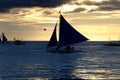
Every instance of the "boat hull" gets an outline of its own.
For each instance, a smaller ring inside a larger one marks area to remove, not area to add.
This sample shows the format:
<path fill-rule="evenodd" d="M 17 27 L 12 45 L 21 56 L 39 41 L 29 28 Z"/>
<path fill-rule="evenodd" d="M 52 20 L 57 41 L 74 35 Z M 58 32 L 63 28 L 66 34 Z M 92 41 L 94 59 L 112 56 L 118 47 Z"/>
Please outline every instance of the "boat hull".
<path fill-rule="evenodd" d="M 120 46 L 120 41 L 112 41 L 106 44 L 103 45 L 110 46 Z"/>
<path fill-rule="evenodd" d="M 25 43 L 19 40 L 15 40 L 13 43 L 16 45 L 25 45 Z"/>
<path fill-rule="evenodd" d="M 57 53 L 71 53 L 76 52 L 74 48 L 72 47 L 68 48 L 67 46 L 66 48 L 64 47 L 58 48 L 60 47 L 53 47 L 55 48 L 50 48 L 49 47 L 48 52 Z"/>

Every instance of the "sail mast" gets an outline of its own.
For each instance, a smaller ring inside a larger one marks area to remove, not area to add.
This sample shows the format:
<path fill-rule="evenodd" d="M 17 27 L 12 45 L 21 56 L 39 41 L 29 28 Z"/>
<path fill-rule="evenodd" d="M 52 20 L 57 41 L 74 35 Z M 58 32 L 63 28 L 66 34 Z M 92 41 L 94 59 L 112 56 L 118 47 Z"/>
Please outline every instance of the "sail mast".
<path fill-rule="evenodd" d="M 59 12 L 59 22 L 58 33 L 59 37 L 58 35 L 58 46 L 60 46 L 60 22 L 61 10 Z"/>

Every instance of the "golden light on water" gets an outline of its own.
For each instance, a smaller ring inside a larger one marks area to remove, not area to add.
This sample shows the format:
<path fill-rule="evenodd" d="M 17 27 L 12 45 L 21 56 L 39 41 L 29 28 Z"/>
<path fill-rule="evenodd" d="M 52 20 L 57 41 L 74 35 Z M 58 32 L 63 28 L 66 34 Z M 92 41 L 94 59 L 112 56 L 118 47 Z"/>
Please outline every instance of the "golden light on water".
<path fill-rule="evenodd" d="M 78 66 L 78 68 L 76 67 L 73 72 L 73 76 L 74 74 L 78 79 L 80 78 L 87 79 L 94 80 L 98 79 L 96 80 L 106 79 L 107 76 L 103 75 L 106 74 L 112 74 L 113 72 L 113 70 L 103 69 L 94 69 L 96 68 L 92 69 L 91 68 L 89 69 L 83 69 L 82 67 L 80 70 Z M 108 79 L 114 79 L 112 77 Z M 90 65 L 89 64 L 89 66 L 90 66 Z M 93 64 L 93 66 L 94 66 L 94 65 Z M 95 74 L 96 74 L 96 75 L 95 76 Z"/>
<path fill-rule="evenodd" d="M 105 79 L 108 77 L 107 74 L 112 76 L 108 78 L 109 79 L 119 79 L 119 75 L 116 75 L 114 73 L 116 70 L 112 69 L 113 70 L 103 69 L 75 69 L 77 70 L 73 71 L 73 74 L 76 75 L 77 78 L 81 78 L 85 79 L 96 80 L 97 79 L 98 80 Z M 117 78 L 113 77 L 113 76 L 117 76 L 115 77 Z M 105 75 L 104 76 L 104 74 L 105 74 Z M 112 74 L 113 74 L 115 75 L 113 75 Z"/>

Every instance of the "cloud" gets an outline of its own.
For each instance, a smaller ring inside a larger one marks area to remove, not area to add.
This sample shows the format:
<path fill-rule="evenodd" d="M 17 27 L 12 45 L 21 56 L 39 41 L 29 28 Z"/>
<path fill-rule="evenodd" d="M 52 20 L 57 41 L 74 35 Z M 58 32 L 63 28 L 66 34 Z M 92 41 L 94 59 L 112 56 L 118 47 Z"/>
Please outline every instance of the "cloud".
<path fill-rule="evenodd" d="M 84 8 L 77 8 L 72 12 L 79 12 L 87 10 Z"/>
<path fill-rule="evenodd" d="M 98 10 L 107 11 L 120 10 L 120 7 L 112 6 L 100 6 L 98 9 Z"/>
<path fill-rule="evenodd" d="M 50 11 L 44 11 L 43 13 L 45 16 L 50 15 L 53 13 Z"/>
<path fill-rule="evenodd" d="M 73 13 L 82 12 L 86 10 L 85 8 L 80 7 L 78 8 L 77 8 L 71 11 L 67 11 L 66 13 Z"/>
<path fill-rule="evenodd" d="M 83 4 L 88 5 L 97 5 L 97 6 L 101 4 L 101 2 L 91 1 L 84 1 Z"/>
<path fill-rule="evenodd" d="M 107 0 L 105 1 L 100 2 L 90 1 L 84 1 L 85 6 L 86 5 L 90 5 L 88 6 L 93 5 L 98 6 L 98 9 L 91 10 L 94 11 L 98 10 L 103 11 L 107 11 L 120 10 L 120 0 Z"/>
<path fill-rule="evenodd" d="M 72 0 L 0 0 L 0 12 L 7 12 L 10 10 L 8 9 L 14 8 L 18 8 L 31 7 L 51 7 L 49 8 L 54 7 L 56 7 L 70 2 Z"/>
<path fill-rule="evenodd" d="M 0 8 L 0 12 L 9 12 L 9 10 L 8 9 Z"/>
<path fill-rule="evenodd" d="M 100 4 L 99 10 L 109 11 L 116 10 L 120 10 L 120 1 L 116 0 L 111 0 L 107 2 L 108 1 L 105 2 L 104 0 L 104 2 L 101 6 Z"/>

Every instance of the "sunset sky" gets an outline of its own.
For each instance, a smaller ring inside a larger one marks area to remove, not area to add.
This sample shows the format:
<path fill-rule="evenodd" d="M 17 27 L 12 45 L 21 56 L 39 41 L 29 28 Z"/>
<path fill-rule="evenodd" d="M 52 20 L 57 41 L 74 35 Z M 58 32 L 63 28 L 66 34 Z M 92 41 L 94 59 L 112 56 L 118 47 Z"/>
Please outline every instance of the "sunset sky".
<path fill-rule="evenodd" d="M 91 40 L 89 41 L 108 41 L 110 36 L 111 41 L 112 40 L 120 40 L 120 0 L 0 0 L 0 33 L 4 32 L 6 36 L 9 40 L 13 40 L 13 38 L 21 39 L 26 40 L 49 40 L 56 22 L 59 20 L 59 12 L 61 9 L 62 14 L 69 23 L 78 31 L 85 36 Z M 46 28 L 46 31 L 44 31 L 44 28 Z"/>

